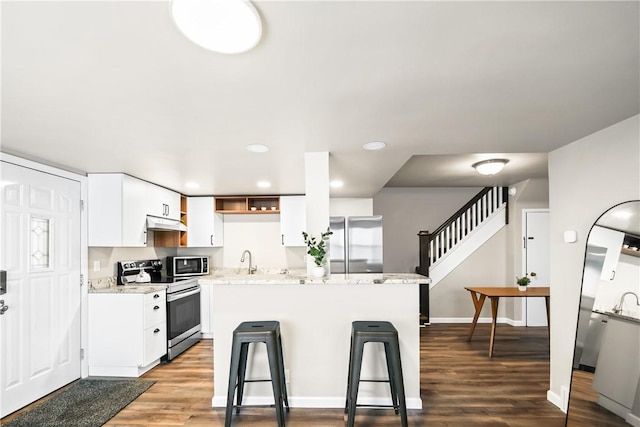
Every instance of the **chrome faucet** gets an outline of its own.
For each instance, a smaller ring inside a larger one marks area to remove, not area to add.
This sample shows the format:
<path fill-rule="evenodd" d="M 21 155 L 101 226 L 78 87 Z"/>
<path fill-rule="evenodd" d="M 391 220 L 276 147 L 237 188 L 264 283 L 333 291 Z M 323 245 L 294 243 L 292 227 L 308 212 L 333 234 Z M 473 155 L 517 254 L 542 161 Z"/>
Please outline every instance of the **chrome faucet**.
<path fill-rule="evenodd" d="M 637 294 L 636 294 L 632 292 L 626 292 L 624 293 L 623 293 L 618 304 L 613 308 L 613 312 L 617 314 L 618 314 L 622 313 L 624 298 L 628 295 L 632 295 L 635 297 L 636 301 L 636 305 L 640 306 L 640 302 Z"/>
<path fill-rule="evenodd" d="M 248 274 L 252 274 L 256 272 L 257 268 L 256 266 L 252 266 L 252 255 L 250 251 L 249 250 L 245 250 L 242 255 L 240 262 L 244 262 L 245 260 L 245 256 L 247 253 L 249 257 L 248 259 L 249 263 L 248 268 Z"/>

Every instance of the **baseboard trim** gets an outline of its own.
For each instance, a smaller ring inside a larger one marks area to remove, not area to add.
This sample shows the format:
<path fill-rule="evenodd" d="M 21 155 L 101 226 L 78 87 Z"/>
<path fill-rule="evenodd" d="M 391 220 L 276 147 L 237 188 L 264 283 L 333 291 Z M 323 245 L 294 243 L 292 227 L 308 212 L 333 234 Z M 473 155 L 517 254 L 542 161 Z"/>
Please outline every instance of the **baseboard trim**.
<path fill-rule="evenodd" d="M 626 422 L 634 427 L 640 427 L 640 417 L 635 415 L 631 413 L 629 413 L 625 419 Z"/>
<path fill-rule="evenodd" d="M 566 397 L 564 400 L 562 396 L 555 393 L 548 389 L 547 394 L 547 400 L 554 405 L 564 412 L 566 415 L 567 411 L 567 402 L 568 404 Z"/>
<path fill-rule="evenodd" d="M 288 396 L 290 407 L 301 408 L 344 408 L 345 404 L 345 397 L 333 397 L 329 396 L 323 397 L 304 397 Z M 275 402 L 272 396 L 249 396 L 243 398 L 243 405 L 251 406 L 252 405 L 271 405 Z M 377 405 L 391 405 L 391 398 L 385 398 L 363 397 L 358 399 L 358 404 Z M 422 402 L 421 398 L 406 398 L 407 409 L 422 409 Z M 226 407 L 226 396 L 214 396 L 212 399 L 212 407 Z"/>

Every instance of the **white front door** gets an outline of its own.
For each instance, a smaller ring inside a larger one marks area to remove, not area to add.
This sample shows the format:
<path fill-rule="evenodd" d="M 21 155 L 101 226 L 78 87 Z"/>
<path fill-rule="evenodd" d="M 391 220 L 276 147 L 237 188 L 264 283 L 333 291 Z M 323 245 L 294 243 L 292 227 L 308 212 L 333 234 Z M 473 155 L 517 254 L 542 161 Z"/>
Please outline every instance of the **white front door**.
<path fill-rule="evenodd" d="M 523 275 L 527 274 L 531 280 L 530 286 L 548 287 L 550 274 L 549 271 L 549 214 L 548 210 L 540 210 L 538 211 L 525 211 L 524 232 L 525 247 L 524 254 L 524 270 Z M 547 326 L 547 321 L 545 299 L 538 297 L 525 298 L 526 322 L 526 326 Z"/>
<path fill-rule="evenodd" d="M 0 162 L 1 182 L 0 269 L 7 271 L 6 293 L 0 297 L 8 308 L 0 317 L 0 417 L 7 415 L 80 377 L 81 373 L 80 356 L 80 304 L 81 300 L 80 271 L 81 261 L 80 182 L 8 163 Z"/>

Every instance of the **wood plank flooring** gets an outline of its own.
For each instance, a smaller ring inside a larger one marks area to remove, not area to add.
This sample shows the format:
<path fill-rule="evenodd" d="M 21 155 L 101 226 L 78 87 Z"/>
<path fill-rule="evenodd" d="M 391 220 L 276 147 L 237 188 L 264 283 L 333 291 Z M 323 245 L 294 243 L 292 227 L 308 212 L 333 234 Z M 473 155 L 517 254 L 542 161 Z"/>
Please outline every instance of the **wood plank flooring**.
<path fill-rule="evenodd" d="M 545 399 L 549 384 L 549 349 L 547 328 L 527 328 L 498 325 L 494 357 L 487 357 L 490 328 L 486 323 L 478 325 L 472 341 L 466 342 L 469 324 L 436 324 L 421 329 L 421 391 L 423 410 L 409 410 L 409 426 L 498 427 L 516 426 L 521 427 L 559 427 L 565 425 L 565 415 Z M 112 427 L 139 426 L 222 426 L 224 422 L 224 408 L 211 409 L 211 398 L 213 394 L 212 344 L 211 340 L 204 340 L 171 362 L 162 364 L 143 376 L 156 380 L 155 384 L 106 424 Z M 341 427 L 346 424 L 342 409 L 294 409 L 287 415 L 287 427 Z M 233 426 L 276 426 L 274 408 L 243 408 L 239 416 L 234 415 Z M 374 410 L 358 409 L 356 427 L 400 426 L 400 419 L 390 410 Z M 596 425 L 585 423 L 591 417 L 585 411 L 578 419 L 576 425 Z M 605 426 L 626 425 L 622 424 L 598 424 Z M 0 421 L 12 419 L 14 415 Z"/>

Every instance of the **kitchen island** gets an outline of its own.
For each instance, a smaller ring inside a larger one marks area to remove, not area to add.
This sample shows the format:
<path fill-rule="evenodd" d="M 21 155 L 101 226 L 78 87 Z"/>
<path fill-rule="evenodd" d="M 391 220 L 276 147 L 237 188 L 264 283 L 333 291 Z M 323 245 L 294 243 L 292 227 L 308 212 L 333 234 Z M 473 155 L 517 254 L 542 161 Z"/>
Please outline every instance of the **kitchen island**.
<path fill-rule="evenodd" d="M 398 331 L 407 405 L 409 409 L 421 409 L 420 383 L 419 285 L 428 283 L 429 279 L 418 274 L 334 274 L 321 279 L 298 275 L 213 275 L 200 279 L 199 283 L 204 286 L 211 285 L 210 302 L 214 344 L 214 386 L 213 407 L 224 407 L 226 403 L 230 357 L 233 330 L 243 321 L 274 320 L 280 321 L 290 407 L 343 408 L 345 404 L 351 325 L 355 320 L 384 320 L 392 322 Z M 387 379 L 383 345 L 378 343 L 369 343 L 365 348 L 361 379 Z M 362 404 L 391 404 L 388 383 L 361 383 L 358 402 Z M 248 379 L 269 379 L 265 345 L 252 345 L 246 374 Z M 274 403 L 270 383 L 246 383 L 243 404 L 256 405 Z"/>

